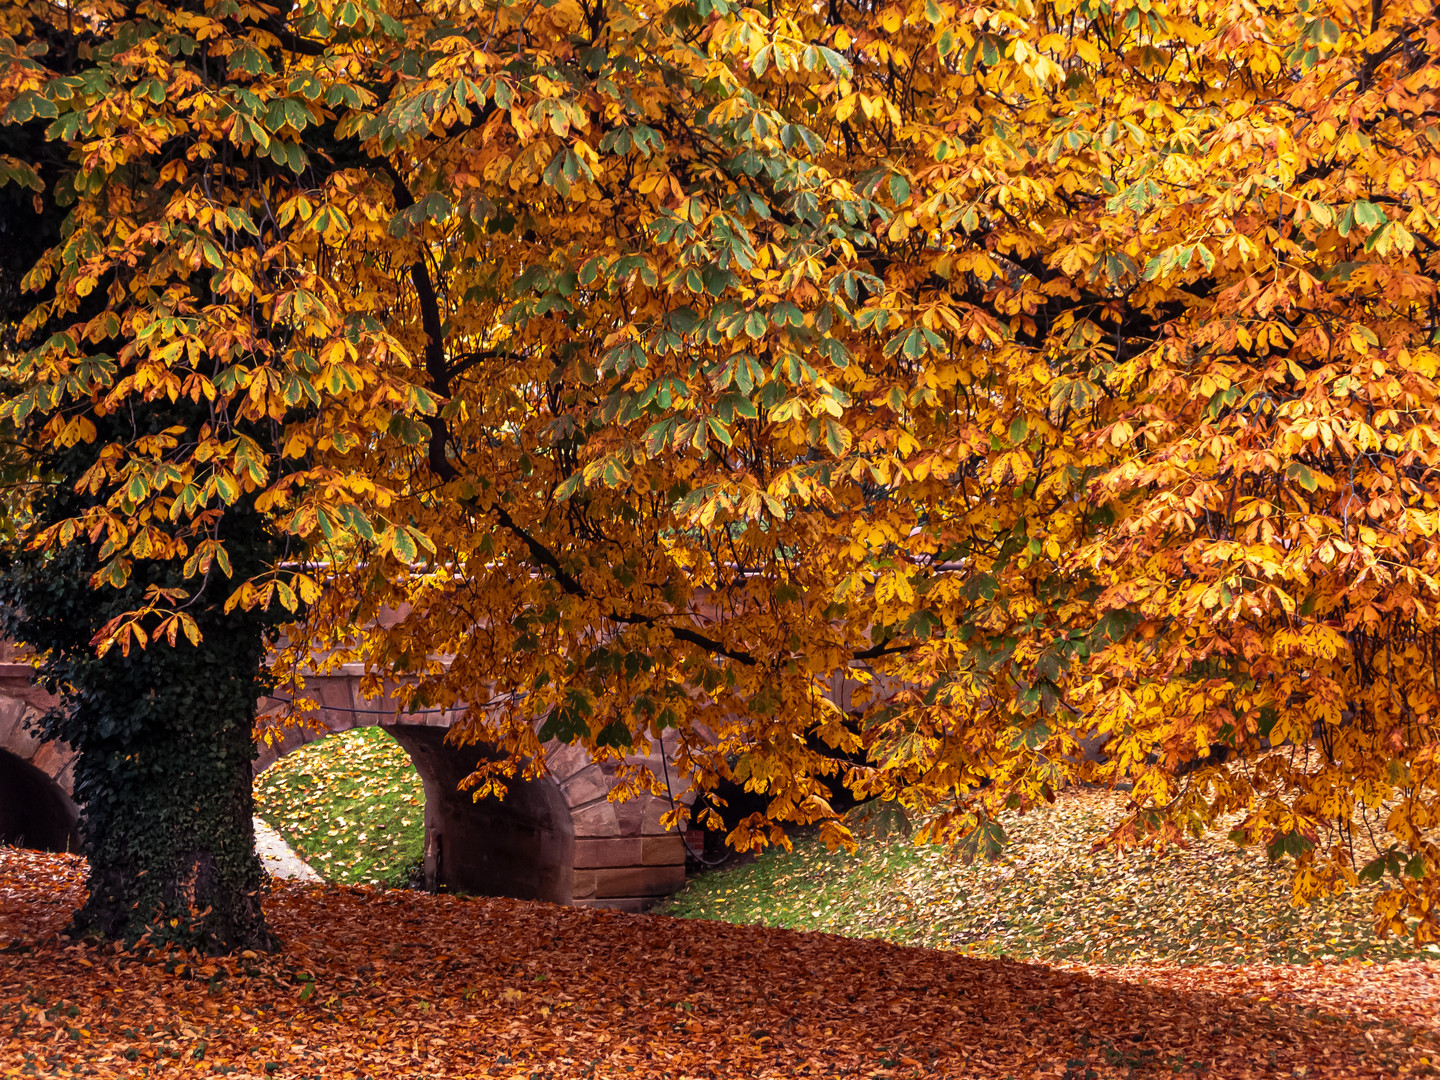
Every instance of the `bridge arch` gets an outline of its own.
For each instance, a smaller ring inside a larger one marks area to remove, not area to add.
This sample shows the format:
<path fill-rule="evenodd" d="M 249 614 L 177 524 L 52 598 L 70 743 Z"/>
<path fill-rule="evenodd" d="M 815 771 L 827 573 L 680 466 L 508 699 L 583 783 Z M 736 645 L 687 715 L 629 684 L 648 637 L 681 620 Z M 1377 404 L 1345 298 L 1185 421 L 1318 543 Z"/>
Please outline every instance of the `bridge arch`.
<path fill-rule="evenodd" d="M 615 782 L 615 765 L 592 761 L 582 748 L 552 743 L 547 747 L 548 777 L 511 783 L 505 799 L 474 800 L 457 786 L 483 756 L 484 748 L 460 746 L 445 739 L 453 714 L 425 714 L 397 723 L 393 700 L 369 701 L 361 695 L 358 669 L 308 677 L 305 694 L 319 704 L 316 729 L 284 728 L 257 748 L 256 773 L 316 738 L 362 726 L 381 726 L 395 737 L 415 764 L 426 793 L 426 870 L 429 885 L 480 895 L 507 895 L 566 904 L 640 910 L 685 884 L 685 846 L 680 836 L 659 824 L 671 801 L 648 794 L 627 802 L 611 803 L 607 797 Z M 0 840 L 61 850 L 78 848 L 78 812 L 72 798 L 74 752 L 62 743 L 42 742 L 26 729 L 25 720 L 54 701 L 33 683 L 29 664 L 9 662 L 0 654 Z M 658 751 L 643 761 L 658 778 L 665 773 Z M 283 703 L 271 700 L 259 703 L 262 712 Z"/>
<path fill-rule="evenodd" d="M 79 849 L 78 811 L 68 794 L 45 772 L 7 750 L 0 750 L 0 843 L 49 851 L 74 851 Z"/>
<path fill-rule="evenodd" d="M 0 663 L 0 843 L 56 851 L 79 850 L 78 810 L 71 796 L 73 753 L 63 744 L 42 742 L 30 729 L 29 722 L 48 705 L 48 697 L 31 685 L 31 671 L 28 665 Z"/>
<path fill-rule="evenodd" d="M 647 794 L 627 802 L 611 803 L 607 797 L 617 781 L 615 764 L 594 762 L 583 749 L 554 742 L 546 746 L 549 775 L 534 781 L 508 781 L 505 799 L 475 799 L 457 787 L 486 756 L 484 747 L 459 745 L 444 737 L 458 714 L 429 711 L 397 718 L 394 699 L 367 700 L 360 692 L 360 667 L 347 665 L 337 672 L 306 677 L 305 696 L 317 704 L 311 729 L 281 728 L 259 751 L 256 773 L 317 738 L 363 726 L 379 726 L 397 739 L 415 766 L 425 791 L 425 870 L 427 886 L 483 895 L 501 895 L 587 906 L 640 910 L 684 885 L 686 850 L 681 835 L 661 827 L 661 816 L 672 807 L 669 799 Z M 663 782 L 666 772 L 658 750 L 642 762 Z M 282 704 L 274 700 L 261 703 L 264 710 Z"/>
<path fill-rule="evenodd" d="M 569 904 L 574 900 L 575 834 L 571 808 L 560 787 L 551 776 L 528 781 L 517 778 L 507 783 L 506 797 L 475 799 L 458 785 L 489 757 L 482 746 L 459 746 L 446 741 L 446 728 L 416 724 L 387 724 L 383 727 L 400 743 L 415 764 L 425 790 L 425 875 L 427 884 L 487 895 L 499 895 Z"/>

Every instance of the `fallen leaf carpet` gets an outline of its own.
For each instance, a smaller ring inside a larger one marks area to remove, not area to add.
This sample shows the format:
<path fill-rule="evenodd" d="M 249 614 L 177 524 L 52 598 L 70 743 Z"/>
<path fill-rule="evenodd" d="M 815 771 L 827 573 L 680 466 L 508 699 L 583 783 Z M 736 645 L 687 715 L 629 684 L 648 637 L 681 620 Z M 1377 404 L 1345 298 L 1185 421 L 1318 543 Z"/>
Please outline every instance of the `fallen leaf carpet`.
<path fill-rule="evenodd" d="M 81 897 L 83 865 L 77 858 L 0 848 L 0 1076 L 203 1076 L 381 1078 L 464 1077 L 545 1078 L 931 1077 L 1084 1080 L 1165 1076 L 1332 1078 L 1431 1075 L 1440 1055 L 1440 964 L 1412 961 L 1373 965 L 1055 967 L 779 929 L 596 911 L 500 899 L 469 899 L 358 887 L 275 885 L 266 909 L 286 948 L 276 955 L 212 958 L 174 952 L 140 956 L 67 940 L 60 932 Z"/>

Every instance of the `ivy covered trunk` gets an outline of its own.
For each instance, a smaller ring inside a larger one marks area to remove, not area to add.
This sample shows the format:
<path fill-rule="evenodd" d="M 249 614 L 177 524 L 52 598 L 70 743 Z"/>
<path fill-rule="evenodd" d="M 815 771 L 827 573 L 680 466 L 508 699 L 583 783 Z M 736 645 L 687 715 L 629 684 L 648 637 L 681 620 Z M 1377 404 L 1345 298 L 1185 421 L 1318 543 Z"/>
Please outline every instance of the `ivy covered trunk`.
<path fill-rule="evenodd" d="M 149 930 L 153 936 L 222 949 L 271 945 L 261 910 L 262 871 L 254 851 L 251 791 L 256 674 L 264 653 L 259 634 L 218 633 L 212 626 L 199 646 L 157 644 L 123 658 L 116 649 L 93 664 L 95 678 L 74 696 L 62 725 L 79 754 L 75 770 L 75 795 L 82 804 L 82 828 L 90 875 L 88 900 L 75 917 L 75 930 L 129 940 Z"/>
<path fill-rule="evenodd" d="M 136 560 L 124 587 L 92 586 L 100 552 L 82 537 L 57 552 L 11 551 L 0 579 L 0 622 L 8 635 L 47 657 L 40 678 L 61 701 L 42 721 L 42 737 L 63 740 L 77 752 L 73 792 L 81 808 L 82 845 L 89 863 L 88 898 L 73 920 L 72 933 L 126 941 L 175 942 L 212 951 L 274 946 L 262 914 L 263 875 L 254 848 L 252 817 L 253 724 L 257 699 L 265 693 L 263 666 L 273 619 L 261 612 L 222 611 L 229 584 L 217 571 L 189 608 L 203 636 L 196 646 L 181 633 L 173 644 L 161 637 L 144 647 L 112 648 L 101 657 L 93 644 L 98 631 L 115 615 L 140 608 L 146 587 L 176 588 L 184 584 L 177 564 Z M 241 505 L 218 520 L 237 573 L 247 577 L 272 562 L 276 548 L 267 523 Z M 60 482 L 36 508 L 41 524 L 70 516 L 76 498 L 69 483 Z M 54 476 L 74 476 L 89 455 L 84 446 L 53 456 Z"/>

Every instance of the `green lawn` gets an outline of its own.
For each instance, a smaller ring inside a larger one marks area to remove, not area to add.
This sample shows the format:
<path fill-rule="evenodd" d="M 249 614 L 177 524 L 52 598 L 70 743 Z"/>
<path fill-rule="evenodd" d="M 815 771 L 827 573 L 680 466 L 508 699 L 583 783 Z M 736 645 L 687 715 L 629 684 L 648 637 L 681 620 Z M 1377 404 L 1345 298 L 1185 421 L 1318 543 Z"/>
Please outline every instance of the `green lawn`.
<path fill-rule="evenodd" d="M 292 752 L 259 776 L 255 784 L 256 814 L 275 829 L 325 880 L 345 884 L 408 885 L 415 875 L 423 855 L 423 792 L 421 782 L 405 752 L 389 734 L 377 727 L 366 727 L 326 737 Z"/>
<path fill-rule="evenodd" d="M 823 931 L 982 954 L 1049 961 L 1198 963 L 1297 962 L 1353 958 L 1437 957 L 1440 948 L 1375 937 L 1370 920 L 1373 888 L 1297 909 L 1289 903 L 1289 864 L 1270 865 L 1263 851 L 1237 848 L 1222 835 L 1212 835 L 1169 853 L 1090 851 L 1091 843 L 1120 818 L 1120 799 L 1106 792 L 1065 792 L 1055 805 L 1009 823 L 1011 842 L 998 861 L 968 864 L 937 847 L 918 848 L 903 838 L 864 842 L 855 857 L 828 851 L 814 839 L 797 839 L 793 851 L 770 850 L 751 861 L 702 874 L 659 909 L 664 914 Z"/>

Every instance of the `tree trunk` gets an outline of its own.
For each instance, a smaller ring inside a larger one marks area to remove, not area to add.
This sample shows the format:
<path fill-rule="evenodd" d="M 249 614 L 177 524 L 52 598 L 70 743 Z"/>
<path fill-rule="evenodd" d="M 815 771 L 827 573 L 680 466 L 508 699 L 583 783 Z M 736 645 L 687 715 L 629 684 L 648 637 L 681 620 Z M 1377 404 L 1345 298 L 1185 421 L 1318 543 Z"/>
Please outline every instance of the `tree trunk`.
<path fill-rule="evenodd" d="M 67 729 L 90 736 L 76 748 L 75 795 L 82 808 L 82 834 L 89 865 L 89 897 L 75 917 L 71 931 L 134 942 L 148 934 L 151 941 L 172 941 L 213 951 L 274 947 L 261 910 L 263 875 L 254 849 L 251 770 L 257 672 L 264 655 L 259 633 L 226 635 L 211 625 L 201 646 L 155 644 L 122 658 L 117 648 L 96 664 L 108 670 L 73 699 Z"/>
<path fill-rule="evenodd" d="M 147 586 L 185 587 L 178 566 L 138 561 L 125 587 L 96 589 L 90 582 L 100 563 L 95 549 L 79 538 L 66 549 L 47 552 L 22 549 L 0 559 L 0 630 L 44 656 L 39 678 L 61 703 L 39 721 L 39 735 L 67 743 L 76 751 L 74 797 L 81 808 L 80 835 L 89 864 L 89 898 L 75 916 L 71 932 L 134 943 L 172 942 L 213 952 L 276 947 L 260 911 L 264 878 L 254 848 L 252 805 L 253 724 L 257 699 L 266 692 L 264 661 L 274 625 L 285 612 L 223 612 L 224 579 L 194 599 L 188 609 L 202 633 L 201 643 L 154 641 L 125 655 L 118 646 L 97 657 L 92 640 L 112 616 L 137 608 Z M 267 523 L 241 505 L 224 518 L 236 574 L 252 575 L 274 557 L 275 541 Z M 42 506 L 41 521 L 62 517 L 67 488 L 56 484 L 53 504 Z M 61 476 L 80 471 L 62 457 Z"/>

